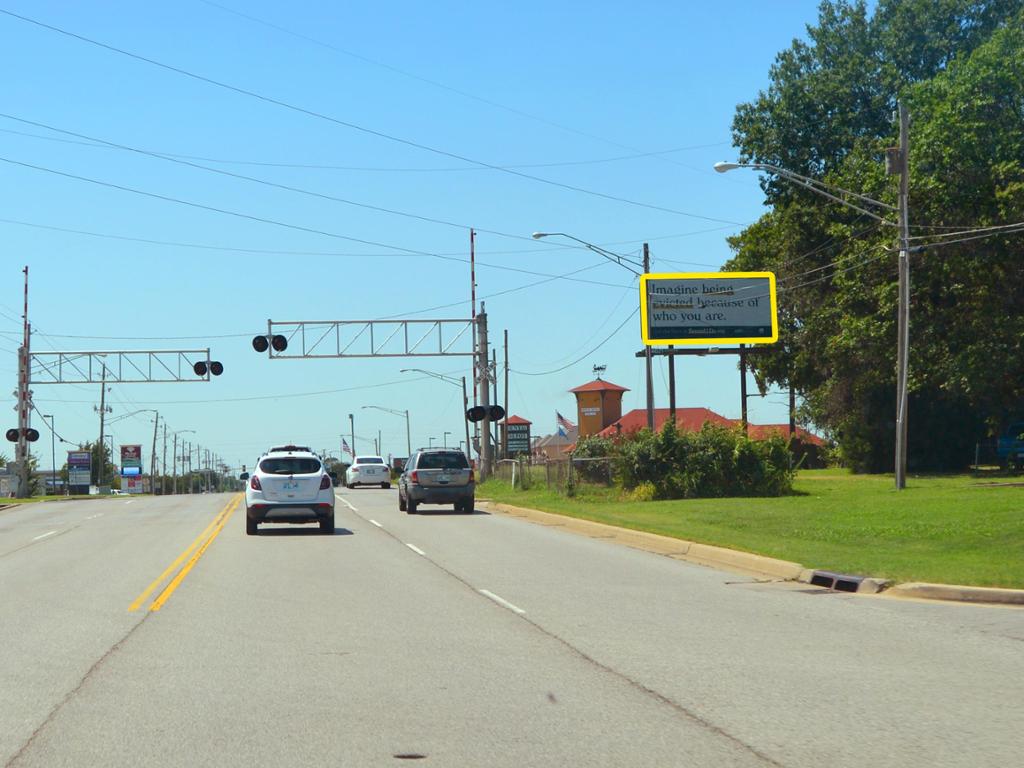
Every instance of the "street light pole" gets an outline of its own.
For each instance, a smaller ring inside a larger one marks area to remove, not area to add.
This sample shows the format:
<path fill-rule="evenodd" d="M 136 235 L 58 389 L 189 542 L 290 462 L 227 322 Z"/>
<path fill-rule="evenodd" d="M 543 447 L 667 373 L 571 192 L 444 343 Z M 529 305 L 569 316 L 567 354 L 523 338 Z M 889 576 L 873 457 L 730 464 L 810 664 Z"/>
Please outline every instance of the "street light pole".
<path fill-rule="evenodd" d="M 354 427 L 354 416 L 351 412 L 349 415 L 351 431 L 351 437 L 352 441 L 350 446 L 353 459 L 354 461 L 356 453 L 356 449 Z"/>
<path fill-rule="evenodd" d="M 907 452 L 909 340 L 909 289 L 910 283 L 909 260 L 909 112 L 904 104 L 898 103 L 899 147 L 886 150 L 886 170 L 889 175 L 899 175 L 899 198 L 896 206 L 768 164 L 719 162 L 714 165 L 715 170 L 722 173 L 738 168 L 765 170 L 788 179 L 807 189 L 859 212 L 881 223 L 898 228 L 899 261 L 896 374 L 896 399 L 897 403 L 894 472 L 896 490 L 905 489 Z M 893 222 L 838 195 L 851 196 L 864 203 L 897 213 L 898 221 Z"/>
<path fill-rule="evenodd" d="M 52 471 L 51 469 L 53 487 L 56 489 L 56 477 L 55 454 L 55 444 L 56 436 L 54 424 L 54 416 L 52 415 L 42 414 L 42 419 L 50 419 L 51 443 L 51 459 Z"/>
<path fill-rule="evenodd" d="M 461 380 L 461 386 L 463 397 L 464 406 L 463 411 L 465 417 L 465 433 L 466 455 L 469 459 L 472 449 L 472 443 L 470 440 L 469 423 L 467 413 L 469 408 L 468 401 L 468 392 L 467 388 L 466 377 L 462 375 Z M 426 370 L 417 368 L 415 369 L 401 369 L 401 373 L 412 372 L 422 373 L 460 387 L 460 382 L 452 377 Z"/>

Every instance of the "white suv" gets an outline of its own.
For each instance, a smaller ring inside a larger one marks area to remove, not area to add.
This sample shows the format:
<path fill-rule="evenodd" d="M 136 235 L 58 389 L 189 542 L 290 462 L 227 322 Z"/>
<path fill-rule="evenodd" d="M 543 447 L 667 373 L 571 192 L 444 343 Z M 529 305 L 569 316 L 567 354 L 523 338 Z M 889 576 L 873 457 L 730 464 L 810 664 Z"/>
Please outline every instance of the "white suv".
<path fill-rule="evenodd" d="M 251 475 L 244 473 L 239 477 L 247 482 L 245 493 L 246 513 L 246 533 L 255 536 L 259 523 L 270 522 L 303 523 L 318 522 L 323 533 L 334 534 L 335 500 L 332 478 L 325 469 L 320 458 L 304 447 L 290 445 L 275 448 L 259 457 Z"/>
<path fill-rule="evenodd" d="M 382 457 L 378 456 L 357 456 L 350 467 L 346 471 L 346 485 L 350 490 L 359 485 L 376 485 L 382 488 L 390 488 L 391 480 L 390 471 Z"/>

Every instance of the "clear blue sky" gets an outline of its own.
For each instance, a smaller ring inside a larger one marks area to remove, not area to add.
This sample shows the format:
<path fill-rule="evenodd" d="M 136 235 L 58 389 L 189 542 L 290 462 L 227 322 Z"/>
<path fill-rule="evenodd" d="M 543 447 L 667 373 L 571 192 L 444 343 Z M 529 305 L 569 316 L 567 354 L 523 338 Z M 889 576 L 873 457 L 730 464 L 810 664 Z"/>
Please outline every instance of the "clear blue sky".
<path fill-rule="evenodd" d="M 563 231 L 636 258 L 648 240 L 655 271 L 715 270 L 731 255 L 724 238 L 763 213 L 763 200 L 754 173 L 715 174 L 712 163 L 736 157 L 729 130 L 735 107 L 765 87 L 774 56 L 817 19 L 815 2 L 634 3 L 586 2 L 453 3 L 202 2 L 7 2 L 1 8 L 126 51 L 405 141 L 562 184 L 669 210 L 656 210 L 486 168 L 230 91 L 2 14 L 0 58 L 4 75 L 0 158 L 336 235 L 317 234 L 208 211 L 1 161 L 0 371 L 14 390 L 22 297 L 21 268 L 29 265 L 33 351 L 211 347 L 226 373 L 210 383 L 113 385 L 113 417 L 148 407 L 232 464 L 248 463 L 272 443 L 290 439 L 335 452 L 354 411 L 357 437 L 383 436 L 383 453 L 405 454 L 404 420 L 360 406 L 410 409 L 414 446 L 462 433 L 461 394 L 451 385 L 398 372 L 409 366 L 468 376 L 468 358 L 270 361 L 252 351 L 249 338 L 274 320 L 469 316 L 469 226 L 477 227 L 478 297 L 485 300 L 493 339 L 510 332 L 511 411 L 534 421 L 534 435 L 553 431 L 556 410 L 574 419 L 572 387 L 593 379 L 592 365 L 607 364 L 606 379 L 629 388 L 623 408 L 643 407 L 644 385 L 639 329 L 637 285 L 627 271 L 567 242 L 529 240 L 533 230 Z M 688 358 L 677 366 L 679 403 L 739 417 L 739 383 L 734 358 Z M 34 386 L 38 409 L 55 415 L 57 432 L 74 442 L 97 439 L 99 386 Z M 193 162 L 330 196 L 450 223 L 436 223 L 312 197 L 83 141 L 10 117 L 149 151 L 204 159 Z M 116 444 L 141 442 L 148 462 L 152 415 L 144 412 L 111 425 Z M 750 400 L 753 423 L 786 422 L 785 395 Z M 666 365 L 655 367 L 656 405 L 668 405 Z M 495 295 L 545 279 L 501 267 L 557 276 L 591 266 L 579 275 Z M 41 463 L 49 467 L 48 430 L 36 416 Z M 7 393 L 9 427 L 17 424 Z"/>

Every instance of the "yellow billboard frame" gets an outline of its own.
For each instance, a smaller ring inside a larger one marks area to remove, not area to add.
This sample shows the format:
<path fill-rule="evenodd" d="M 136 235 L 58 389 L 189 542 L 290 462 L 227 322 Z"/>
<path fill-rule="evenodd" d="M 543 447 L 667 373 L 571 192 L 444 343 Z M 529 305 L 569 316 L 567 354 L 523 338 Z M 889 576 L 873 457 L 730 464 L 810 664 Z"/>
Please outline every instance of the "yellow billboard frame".
<path fill-rule="evenodd" d="M 661 345 L 709 345 L 732 344 L 760 344 L 775 343 L 779 338 L 775 273 L 771 272 L 688 272 L 686 273 L 647 273 L 640 276 L 640 294 L 641 332 L 643 343 L 648 346 Z M 647 285 L 649 280 L 712 279 L 726 281 L 737 278 L 766 278 L 768 282 L 771 318 L 771 336 L 735 338 L 722 338 L 650 339 L 649 334 Z"/>

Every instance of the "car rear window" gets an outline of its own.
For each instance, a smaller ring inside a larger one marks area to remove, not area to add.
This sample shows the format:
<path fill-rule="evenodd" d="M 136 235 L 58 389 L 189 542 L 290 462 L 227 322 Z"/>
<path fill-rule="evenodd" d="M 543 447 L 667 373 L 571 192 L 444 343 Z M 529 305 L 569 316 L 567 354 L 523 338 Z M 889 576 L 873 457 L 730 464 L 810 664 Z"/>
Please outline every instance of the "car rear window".
<path fill-rule="evenodd" d="M 356 464 L 384 464 L 383 458 L 377 457 L 357 457 L 355 461 Z"/>
<path fill-rule="evenodd" d="M 468 468 L 468 463 L 464 454 L 460 453 L 424 453 L 420 457 L 417 463 L 417 469 L 459 469 Z"/>
<path fill-rule="evenodd" d="M 301 474 L 312 474 L 320 472 L 321 464 L 318 459 L 297 457 L 265 458 L 260 464 L 261 471 L 268 474 L 286 475 Z"/>

